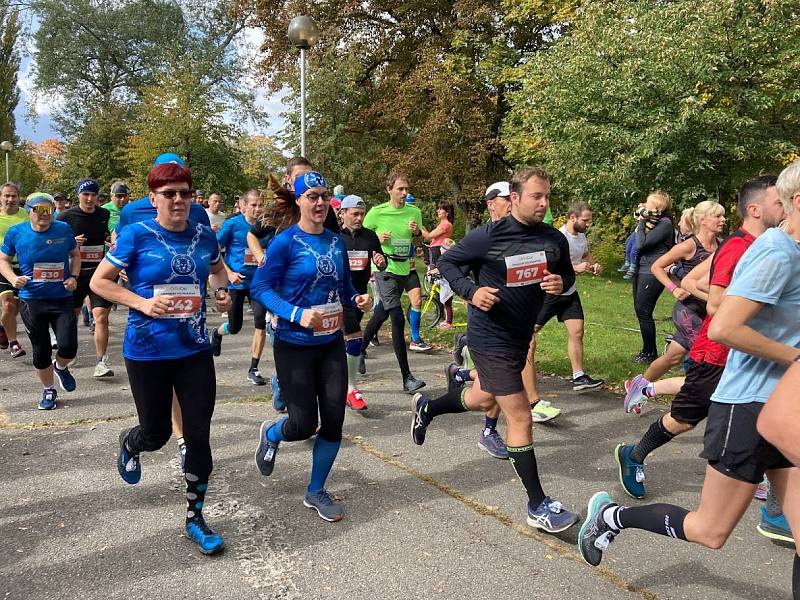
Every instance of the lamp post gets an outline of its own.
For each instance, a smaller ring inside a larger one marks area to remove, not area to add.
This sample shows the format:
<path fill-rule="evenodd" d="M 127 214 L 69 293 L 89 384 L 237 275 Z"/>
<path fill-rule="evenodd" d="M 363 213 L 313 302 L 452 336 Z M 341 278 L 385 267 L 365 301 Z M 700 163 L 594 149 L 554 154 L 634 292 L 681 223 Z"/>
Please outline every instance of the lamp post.
<path fill-rule="evenodd" d="M 9 154 L 14 148 L 13 144 L 9 141 L 3 141 L 0 143 L 0 147 L 5 153 L 5 161 L 6 177 L 5 181 L 8 182 L 10 178 L 9 171 Z"/>
<path fill-rule="evenodd" d="M 313 19 L 305 15 L 296 17 L 290 22 L 287 33 L 288 38 L 291 44 L 300 49 L 300 68 L 301 106 L 300 123 L 301 155 L 305 157 L 305 51 L 317 42 L 319 38 L 319 31 L 317 26 Z"/>

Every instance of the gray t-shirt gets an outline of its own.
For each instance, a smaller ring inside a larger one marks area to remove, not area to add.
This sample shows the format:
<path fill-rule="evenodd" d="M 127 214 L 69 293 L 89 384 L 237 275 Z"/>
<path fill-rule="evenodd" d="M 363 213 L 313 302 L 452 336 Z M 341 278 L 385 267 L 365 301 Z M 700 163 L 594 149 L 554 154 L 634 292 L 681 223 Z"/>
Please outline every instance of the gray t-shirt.
<path fill-rule="evenodd" d="M 568 231 L 565 224 L 559 230 L 566 238 L 569 244 L 570 258 L 573 267 L 581 263 L 583 258 L 588 252 L 588 243 L 586 235 L 583 233 L 570 234 Z M 569 290 L 565 291 L 562 295 L 572 295 L 576 290 L 577 276 L 576 283 L 571 286 Z"/>
<path fill-rule="evenodd" d="M 225 213 L 221 210 L 214 214 L 209 210 L 211 209 L 206 209 L 206 212 L 208 215 L 211 227 L 215 232 L 219 230 L 226 219 Z"/>

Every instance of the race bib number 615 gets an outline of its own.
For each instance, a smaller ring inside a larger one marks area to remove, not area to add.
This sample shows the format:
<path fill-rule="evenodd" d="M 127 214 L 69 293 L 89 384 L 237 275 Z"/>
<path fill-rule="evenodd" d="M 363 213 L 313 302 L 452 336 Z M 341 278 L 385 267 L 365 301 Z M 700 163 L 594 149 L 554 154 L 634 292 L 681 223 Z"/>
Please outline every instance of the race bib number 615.
<path fill-rule="evenodd" d="M 516 287 L 529 285 L 540 283 L 544 277 L 544 272 L 547 268 L 547 261 L 545 251 L 536 252 L 512 256 L 505 258 L 506 268 L 506 285 L 509 287 Z"/>

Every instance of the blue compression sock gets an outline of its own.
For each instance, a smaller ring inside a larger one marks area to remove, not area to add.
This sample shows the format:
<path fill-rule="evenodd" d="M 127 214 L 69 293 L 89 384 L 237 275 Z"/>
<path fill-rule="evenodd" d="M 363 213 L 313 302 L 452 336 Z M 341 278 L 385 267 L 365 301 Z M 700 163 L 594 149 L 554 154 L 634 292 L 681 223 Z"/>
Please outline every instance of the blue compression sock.
<path fill-rule="evenodd" d="M 312 452 L 312 463 L 311 476 L 308 488 L 308 492 L 317 492 L 323 489 L 328 476 L 338 453 L 341 442 L 331 442 L 324 439 L 317 435 Z"/>
<path fill-rule="evenodd" d="M 412 307 L 409 312 L 409 320 L 411 332 L 411 337 L 412 341 L 416 342 L 420 341 L 420 333 L 421 315 L 421 311 Z"/>
<path fill-rule="evenodd" d="M 281 442 L 285 440 L 283 433 L 283 427 L 284 423 L 288 420 L 288 417 L 285 417 L 279 420 L 268 429 L 267 434 L 267 439 L 271 442 L 276 444 Z"/>

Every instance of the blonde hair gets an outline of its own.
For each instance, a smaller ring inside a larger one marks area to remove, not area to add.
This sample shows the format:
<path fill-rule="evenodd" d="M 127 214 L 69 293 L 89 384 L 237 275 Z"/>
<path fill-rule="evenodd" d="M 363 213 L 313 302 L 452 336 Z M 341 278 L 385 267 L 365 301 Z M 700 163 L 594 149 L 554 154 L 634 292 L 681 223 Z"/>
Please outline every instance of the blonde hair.
<path fill-rule="evenodd" d="M 658 207 L 658 208 L 662 213 L 670 210 L 672 206 L 672 201 L 669 195 L 662 191 L 658 190 L 648 194 L 646 200 L 652 200 Z"/>
<path fill-rule="evenodd" d="M 694 234 L 696 231 L 693 215 L 695 210 L 694 206 L 683 210 L 679 222 L 679 229 L 682 229 L 685 224 L 689 230 L 690 228 Z"/>
<path fill-rule="evenodd" d="M 800 193 L 800 158 L 789 164 L 779 175 L 776 182 L 776 187 L 781 201 L 787 214 L 794 212 L 794 209 L 792 200 L 795 194 Z"/>
<path fill-rule="evenodd" d="M 707 217 L 717 217 L 725 214 L 725 207 L 715 201 L 707 200 L 699 203 L 692 209 L 687 209 L 692 211 L 691 217 L 695 233 L 699 230 L 702 220 Z"/>

